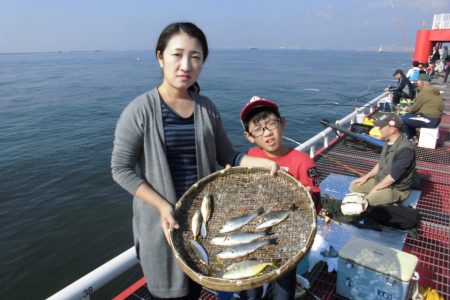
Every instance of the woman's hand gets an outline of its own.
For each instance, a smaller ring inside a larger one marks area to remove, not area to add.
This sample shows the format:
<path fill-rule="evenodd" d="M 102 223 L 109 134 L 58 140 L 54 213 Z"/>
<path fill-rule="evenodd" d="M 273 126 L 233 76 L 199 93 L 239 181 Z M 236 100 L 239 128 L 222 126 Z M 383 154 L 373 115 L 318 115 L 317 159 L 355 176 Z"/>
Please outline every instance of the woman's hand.
<path fill-rule="evenodd" d="M 170 245 L 169 232 L 170 228 L 178 229 L 179 225 L 173 216 L 174 209 L 172 204 L 170 204 L 167 200 L 157 193 L 147 184 L 143 182 L 136 191 L 135 196 L 144 201 L 150 205 L 154 207 L 159 211 L 161 220 L 161 227 L 165 235 L 167 241 Z"/>
<path fill-rule="evenodd" d="M 167 205 L 164 205 L 160 208 L 161 226 L 167 241 L 170 244 L 169 232 L 170 228 L 178 229 L 179 225 L 173 216 L 173 212 L 174 210 L 172 205 L 168 203 L 165 204 Z"/>

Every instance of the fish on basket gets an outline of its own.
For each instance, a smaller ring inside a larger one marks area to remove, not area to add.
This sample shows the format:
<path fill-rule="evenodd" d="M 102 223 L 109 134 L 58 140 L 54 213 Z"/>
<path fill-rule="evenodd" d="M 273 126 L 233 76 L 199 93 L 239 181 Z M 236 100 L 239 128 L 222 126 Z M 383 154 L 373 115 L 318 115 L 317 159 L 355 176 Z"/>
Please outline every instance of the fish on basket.
<path fill-rule="evenodd" d="M 240 279 L 255 276 L 261 273 L 265 268 L 270 266 L 274 268 L 278 268 L 278 262 L 262 262 L 255 260 L 246 260 L 240 262 L 234 263 L 227 267 L 224 271 L 222 278 L 227 279 Z"/>
<path fill-rule="evenodd" d="M 256 227 L 257 230 L 262 229 L 268 228 L 276 225 L 282 222 L 287 219 L 291 212 L 296 209 L 296 207 L 294 203 L 288 210 L 272 211 L 270 211 L 265 213 L 260 216 L 260 220 L 257 226 Z"/>
<path fill-rule="evenodd" d="M 200 211 L 197 210 L 194 214 L 193 218 L 192 219 L 191 230 L 192 228 L 193 238 L 196 241 L 200 233 L 200 229 L 202 221 L 202 217 Z"/>
<path fill-rule="evenodd" d="M 259 208 L 254 212 L 252 214 L 244 215 L 233 218 L 232 218 L 226 222 L 219 232 L 221 233 L 225 233 L 229 232 L 234 231 L 244 226 L 249 223 L 264 212 L 263 208 Z"/>
<path fill-rule="evenodd" d="M 217 257 L 221 259 L 233 259 L 245 256 L 249 254 L 254 252 L 260 248 L 267 245 L 273 245 L 277 244 L 275 239 L 268 239 L 270 240 L 266 240 L 254 241 L 249 243 L 243 244 L 241 244 L 224 249 L 224 250 L 217 254 Z"/>
<path fill-rule="evenodd" d="M 191 240 L 191 247 L 193 251 L 196 256 L 203 264 L 208 265 L 209 265 L 209 259 L 208 255 L 206 251 L 200 243 L 195 240 Z"/>
<path fill-rule="evenodd" d="M 264 231 L 254 232 L 239 232 L 229 233 L 225 235 L 212 238 L 210 242 L 211 244 L 221 246 L 233 246 L 241 244 L 249 243 L 256 240 L 261 238 L 266 237 L 270 234 L 268 230 Z"/>
<path fill-rule="evenodd" d="M 210 219 L 213 207 L 213 198 L 212 194 L 206 194 L 203 198 L 201 206 L 201 213 L 203 220 L 201 227 L 201 234 L 202 238 L 206 238 L 207 236 L 207 223 Z"/>

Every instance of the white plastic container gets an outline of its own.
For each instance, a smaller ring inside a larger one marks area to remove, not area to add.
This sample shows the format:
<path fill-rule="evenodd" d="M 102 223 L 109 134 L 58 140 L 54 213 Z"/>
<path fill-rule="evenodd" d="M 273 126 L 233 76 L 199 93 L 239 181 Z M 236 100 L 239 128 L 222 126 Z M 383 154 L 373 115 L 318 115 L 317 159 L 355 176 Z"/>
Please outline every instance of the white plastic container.
<path fill-rule="evenodd" d="M 411 254 L 387 247 L 381 244 L 359 238 L 351 238 L 342 248 L 339 254 L 337 278 L 337 293 L 350 299 L 373 299 L 402 300 L 408 298 L 411 280 L 415 270 L 418 261 L 417 257 Z"/>
<path fill-rule="evenodd" d="M 364 118 L 367 116 L 365 114 L 361 112 L 359 114 L 357 111 L 356 116 L 356 123 L 362 124 L 364 122 Z"/>
<path fill-rule="evenodd" d="M 420 131 L 418 146 L 421 147 L 426 148 L 435 149 L 437 140 L 439 137 L 439 127 L 435 128 L 421 128 Z"/>

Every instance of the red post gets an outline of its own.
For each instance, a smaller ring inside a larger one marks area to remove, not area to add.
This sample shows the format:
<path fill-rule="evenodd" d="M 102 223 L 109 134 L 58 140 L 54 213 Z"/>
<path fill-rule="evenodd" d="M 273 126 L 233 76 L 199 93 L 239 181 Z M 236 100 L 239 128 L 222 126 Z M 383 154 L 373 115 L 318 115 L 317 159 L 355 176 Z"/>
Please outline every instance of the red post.
<path fill-rule="evenodd" d="M 430 56 L 432 48 L 432 41 L 430 41 L 430 30 L 418 30 L 417 32 L 416 39 L 416 43 L 414 55 L 413 61 L 414 59 L 420 63 L 427 63 L 428 61 L 428 57 Z"/>

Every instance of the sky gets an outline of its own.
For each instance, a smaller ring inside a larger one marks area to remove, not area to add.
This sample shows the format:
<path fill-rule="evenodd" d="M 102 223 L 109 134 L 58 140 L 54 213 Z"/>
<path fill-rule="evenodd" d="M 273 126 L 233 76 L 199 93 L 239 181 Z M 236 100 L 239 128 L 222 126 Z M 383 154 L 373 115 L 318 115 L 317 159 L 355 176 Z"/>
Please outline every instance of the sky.
<path fill-rule="evenodd" d="M 162 29 L 170 23 L 180 21 L 189 21 L 198 25 L 206 34 L 211 49 L 250 48 L 285 48 L 351 50 L 377 50 L 382 44 L 385 51 L 405 51 L 409 48 L 414 50 L 416 32 L 424 24 L 425 29 L 431 29 L 434 14 L 450 13 L 450 0 L 276 0 L 231 0 L 225 1 L 203 0 L 165 0 L 159 1 L 141 0 L 0 0 L 0 53 L 95 50 L 152 50 Z"/>

